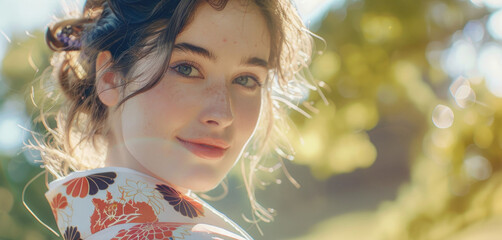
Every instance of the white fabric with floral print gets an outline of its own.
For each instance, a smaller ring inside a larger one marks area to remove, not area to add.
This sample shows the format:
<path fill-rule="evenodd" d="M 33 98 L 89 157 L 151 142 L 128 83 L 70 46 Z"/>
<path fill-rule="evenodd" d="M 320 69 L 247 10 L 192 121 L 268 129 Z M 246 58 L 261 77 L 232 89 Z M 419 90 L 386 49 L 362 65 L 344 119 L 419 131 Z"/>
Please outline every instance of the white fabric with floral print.
<path fill-rule="evenodd" d="M 140 239 L 240 239 L 251 239 L 247 233 L 226 217 L 212 208 L 192 193 L 186 195 L 171 187 L 166 183 L 150 176 L 131 169 L 118 167 L 108 167 L 91 170 L 73 172 L 64 178 L 51 182 L 45 195 L 51 206 L 59 229 L 65 240 L 84 239 L 110 239 L 117 240 Z"/>

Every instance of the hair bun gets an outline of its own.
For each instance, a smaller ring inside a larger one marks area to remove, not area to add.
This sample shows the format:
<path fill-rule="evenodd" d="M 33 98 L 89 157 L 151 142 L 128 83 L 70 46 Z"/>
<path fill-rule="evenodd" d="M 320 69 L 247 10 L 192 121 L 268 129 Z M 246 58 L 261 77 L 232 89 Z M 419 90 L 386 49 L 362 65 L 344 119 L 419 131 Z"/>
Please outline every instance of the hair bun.
<path fill-rule="evenodd" d="M 54 51 L 69 51 L 80 50 L 81 46 L 81 38 L 83 29 L 85 24 L 90 22 L 90 19 L 70 19 L 58 23 L 52 28 L 48 27 L 46 34 L 46 41 L 50 49 Z"/>
<path fill-rule="evenodd" d="M 140 23 L 159 16 L 162 13 L 166 11 L 174 11 L 175 6 L 181 1 L 163 0 L 108 0 L 109 7 L 117 17 L 122 21 L 129 24 L 135 24 Z"/>

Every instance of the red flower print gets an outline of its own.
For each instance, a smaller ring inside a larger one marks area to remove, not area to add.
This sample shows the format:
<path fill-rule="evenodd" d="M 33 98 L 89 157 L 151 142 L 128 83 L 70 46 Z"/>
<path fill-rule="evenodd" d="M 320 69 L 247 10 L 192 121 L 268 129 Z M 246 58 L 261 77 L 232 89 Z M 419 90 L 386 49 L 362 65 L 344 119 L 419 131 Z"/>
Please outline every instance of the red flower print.
<path fill-rule="evenodd" d="M 110 240 L 137 240 L 141 239 L 142 240 L 173 239 L 173 232 L 180 226 L 185 225 L 181 223 L 160 222 L 162 223 L 156 222 L 158 223 L 149 223 L 139 224 L 132 227 L 128 229 L 123 229 L 119 231 L 117 235 Z"/>
<path fill-rule="evenodd" d="M 63 209 L 67 207 L 68 205 L 67 198 L 60 193 L 58 193 L 52 200 L 50 204 L 51 208 L 57 222 L 58 217 L 57 212 L 58 209 Z"/>
<path fill-rule="evenodd" d="M 178 191 L 173 188 L 166 185 L 161 184 L 157 184 L 155 189 L 159 191 L 163 196 L 165 200 L 169 202 L 170 205 L 174 207 L 175 210 L 179 212 L 184 216 L 191 218 L 199 217 L 204 215 L 204 211 L 203 206 L 199 203 Z"/>
<path fill-rule="evenodd" d="M 71 227 L 67 227 L 63 236 L 63 239 L 66 240 L 82 240 L 81 235 L 77 228 L 78 227 L 69 226 Z"/>
<path fill-rule="evenodd" d="M 158 222 L 158 220 L 151 206 L 144 202 L 135 202 L 131 200 L 124 204 L 125 203 L 107 201 L 100 199 L 95 198 L 92 200 L 95 207 L 94 213 L 92 215 L 90 219 L 91 223 L 91 232 L 94 233 L 109 227 L 117 224 L 130 223 Z"/>
<path fill-rule="evenodd" d="M 71 195 L 73 197 L 78 197 L 83 198 L 89 194 L 94 195 L 99 191 L 97 190 L 101 190 L 108 189 L 109 185 L 113 184 L 115 179 L 117 175 L 115 172 L 106 172 L 102 173 L 94 174 L 88 176 L 76 178 L 64 183 L 65 186 L 67 186 L 66 193 L 67 195 Z"/>

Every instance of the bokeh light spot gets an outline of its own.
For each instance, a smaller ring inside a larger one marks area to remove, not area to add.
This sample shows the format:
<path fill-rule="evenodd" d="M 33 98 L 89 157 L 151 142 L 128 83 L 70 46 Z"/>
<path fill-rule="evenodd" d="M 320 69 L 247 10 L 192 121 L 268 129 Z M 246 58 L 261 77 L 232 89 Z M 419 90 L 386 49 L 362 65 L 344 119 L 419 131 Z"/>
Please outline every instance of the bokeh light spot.
<path fill-rule="evenodd" d="M 475 70 L 477 53 L 475 47 L 471 41 L 461 40 L 457 40 L 451 47 L 451 48 L 445 51 L 441 59 L 441 66 L 451 77 L 455 77 L 461 75 L 471 76 Z"/>
<path fill-rule="evenodd" d="M 363 35 L 368 42 L 376 43 L 380 43 L 395 39 L 401 36 L 402 29 L 401 28 L 401 23 L 399 19 L 393 16 L 389 15 L 384 15 L 370 14 L 368 13 L 363 16 L 361 20 L 361 27 Z"/>
<path fill-rule="evenodd" d="M 24 113 L 25 109 L 25 104 L 20 100 L 14 97 L 4 102 L 0 109 L 0 152 L 6 154 L 10 155 L 14 155 L 18 151 L 24 140 L 27 135 L 25 131 L 20 127 L 18 125 L 24 126 L 27 121 L 27 118 Z"/>
<path fill-rule="evenodd" d="M 11 193 L 8 189 L 1 187 L 0 188 L 0 213 L 9 213 L 14 203 L 14 199 Z"/>
<path fill-rule="evenodd" d="M 449 89 L 451 94 L 453 97 L 458 106 L 462 108 L 465 108 L 476 101 L 476 97 L 475 93 L 472 89 L 468 80 L 462 77 L 459 77 L 451 84 Z"/>
<path fill-rule="evenodd" d="M 392 69 L 394 77 L 398 84 L 404 88 L 405 92 L 412 103 L 416 105 L 420 110 L 424 111 L 430 111 L 431 104 L 434 104 L 436 97 L 432 91 L 430 87 L 424 80 L 420 69 L 414 62 L 403 60 L 399 60 L 394 63 Z"/>
<path fill-rule="evenodd" d="M 464 167 L 468 175 L 473 178 L 477 180 L 484 180 L 488 179 L 491 175 L 492 171 L 492 167 L 489 161 L 485 158 L 481 156 L 471 156 L 473 157 L 466 158 L 464 161 Z"/>
<path fill-rule="evenodd" d="M 453 29 L 459 27 L 463 22 L 464 16 L 462 11 L 458 8 L 453 5 L 449 5 L 442 1 L 435 1 L 431 2 L 429 11 L 432 19 L 435 23 L 444 28 L 448 28 Z"/>
<path fill-rule="evenodd" d="M 323 149 L 323 144 L 321 140 L 319 135 L 315 132 L 314 131 L 310 131 L 303 136 L 304 142 L 304 146 L 299 149 L 300 154 L 306 159 L 315 159 L 319 157 Z"/>
<path fill-rule="evenodd" d="M 312 66 L 312 72 L 317 78 L 325 80 L 329 80 L 337 74 L 340 69 L 341 63 L 340 57 L 337 53 L 330 51 L 329 51 L 318 57 L 315 61 Z"/>
<path fill-rule="evenodd" d="M 434 108 L 434 109 L 432 113 L 432 120 L 435 126 L 439 128 L 448 128 L 452 126 L 454 119 L 454 114 L 452 110 L 447 106 L 440 104 Z"/>
<path fill-rule="evenodd" d="M 480 51 L 480 55 L 478 61 L 478 66 L 480 71 L 485 78 L 485 83 L 487 87 L 491 93 L 498 97 L 502 97 L 502 49 L 499 44 L 492 42 L 484 45 Z"/>
<path fill-rule="evenodd" d="M 15 118 L 5 118 L 7 119 L 2 119 L 0 122 L 0 132 L 3 134 L 0 134 L 0 145 L 1 145 L 0 149 L 10 149 L 19 146 L 22 140 L 23 134 L 22 129 L 21 129 L 17 126 L 18 124 Z"/>
<path fill-rule="evenodd" d="M 378 113 L 376 107 L 370 104 L 360 103 L 362 102 L 356 102 L 346 107 L 343 112 L 344 114 L 345 120 L 351 129 L 358 130 L 368 130 L 373 128 L 378 122 Z"/>
<path fill-rule="evenodd" d="M 464 36 L 471 40 L 475 42 L 478 42 L 482 40 L 484 36 L 485 32 L 484 28 L 483 23 L 478 20 L 470 20 L 464 27 L 463 32 Z"/>
<path fill-rule="evenodd" d="M 502 1 L 500 0 L 480 0 L 485 6 L 489 8 L 494 9 L 502 8 Z"/>
<path fill-rule="evenodd" d="M 498 40 L 502 40 L 502 10 L 498 10 L 500 11 L 493 12 L 490 16 L 487 22 L 487 29 L 490 35 L 494 38 Z"/>
<path fill-rule="evenodd" d="M 469 86 L 463 85 L 457 91 L 454 97 L 457 104 L 459 106 L 463 108 L 465 108 L 470 103 L 471 103 L 475 102 L 476 98 L 476 96 L 474 92 Z"/>
<path fill-rule="evenodd" d="M 369 140 L 366 134 L 360 133 L 355 134 L 348 134 L 344 136 L 341 136 L 339 140 L 335 142 L 331 149 L 329 153 L 329 165 L 333 172 L 340 173 L 345 173 L 350 172 L 357 168 L 363 168 L 371 166 L 374 162 L 377 156 L 377 152 L 375 147 Z"/>

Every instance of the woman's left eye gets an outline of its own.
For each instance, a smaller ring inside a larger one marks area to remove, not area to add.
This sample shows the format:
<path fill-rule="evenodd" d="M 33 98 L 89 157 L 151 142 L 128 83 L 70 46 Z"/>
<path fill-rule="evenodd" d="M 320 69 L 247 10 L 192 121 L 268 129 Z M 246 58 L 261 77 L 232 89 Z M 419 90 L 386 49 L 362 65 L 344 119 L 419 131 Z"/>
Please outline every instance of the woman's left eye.
<path fill-rule="evenodd" d="M 249 89 L 254 89 L 257 87 L 261 87 L 261 85 L 257 79 L 251 76 L 239 76 L 233 80 L 233 83 L 236 83 L 245 87 Z"/>

